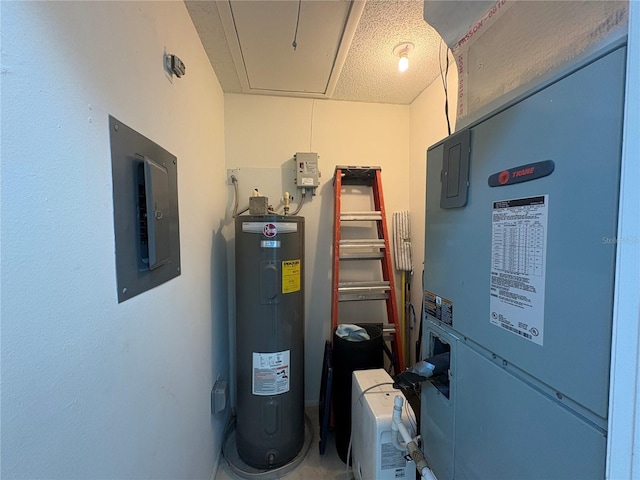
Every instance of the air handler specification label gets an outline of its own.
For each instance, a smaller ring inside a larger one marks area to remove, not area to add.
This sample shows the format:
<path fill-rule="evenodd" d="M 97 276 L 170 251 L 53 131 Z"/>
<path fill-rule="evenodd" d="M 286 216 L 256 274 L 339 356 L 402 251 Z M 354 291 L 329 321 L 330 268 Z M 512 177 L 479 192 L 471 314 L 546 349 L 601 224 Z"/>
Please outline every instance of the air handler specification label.
<path fill-rule="evenodd" d="M 492 246 L 490 300 L 490 322 L 495 325 L 539 345 L 543 345 L 544 320 L 545 279 L 548 203 L 548 195 L 493 202 L 492 217 Z"/>
<path fill-rule="evenodd" d="M 288 260 L 282 261 L 282 293 L 285 294 L 299 291 L 301 287 L 301 261 L 299 260 Z"/>
<path fill-rule="evenodd" d="M 290 350 L 271 353 L 261 353 L 253 352 L 253 368 L 252 391 L 253 395 L 265 396 L 282 394 L 289 391 L 290 363 Z"/>

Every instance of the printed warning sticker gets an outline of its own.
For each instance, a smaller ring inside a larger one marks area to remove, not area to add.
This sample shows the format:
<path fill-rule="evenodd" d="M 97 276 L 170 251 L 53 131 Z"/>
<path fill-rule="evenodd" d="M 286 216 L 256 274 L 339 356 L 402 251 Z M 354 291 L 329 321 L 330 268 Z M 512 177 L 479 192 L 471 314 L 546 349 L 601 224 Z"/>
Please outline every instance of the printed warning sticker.
<path fill-rule="evenodd" d="M 437 319 L 450 326 L 453 326 L 453 302 L 445 298 L 439 296 L 429 291 L 424 291 L 424 311 Z"/>
<path fill-rule="evenodd" d="M 301 287 L 301 261 L 299 260 L 287 260 L 282 262 L 282 293 L 284 294 L 299 291 Z"/>
<path fill-rule="evenodd" d="M 253 368 L 252 391 L 253 395 L 265 396 L 276 395 L 288 392 L 290 388 L 289 378 L 290 376 L 290 350 L 271 353 L 261 353 L 253 352 Z"/>
<path fill-rule="evenodd" d="M 493 202 L 492 217 L 492 257 L 490 299 L 490 323 L 539 345 L 543 345 L 544 328 L 545 277 L 548 205 L 548 195 Z"/>
<path fill-rule="evenodd" d="M 396 470 L 395 477 L 400 478 L 404 477 L 405 472 L 404 468 L 407 462 L 402 451 L 398 450 L 392 443 L 382 443 L 380 447 L 380 454 L 381 470 L 388 470 L 392 469 Z M 401 476 L 397 475 L 401 472 Z"/>

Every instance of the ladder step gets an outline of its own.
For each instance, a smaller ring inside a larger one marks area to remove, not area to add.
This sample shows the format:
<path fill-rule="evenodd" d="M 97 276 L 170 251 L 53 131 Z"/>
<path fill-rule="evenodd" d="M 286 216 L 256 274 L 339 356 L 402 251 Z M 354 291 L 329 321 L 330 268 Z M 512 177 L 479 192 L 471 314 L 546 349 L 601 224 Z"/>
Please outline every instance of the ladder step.
<path fill-rule="evenodd" d="M 382 327 L 383 335 L 390 336 L 395 336 L 396 332 L 394 324 L 383 324 Z"/>
<path fill-rule="evenodd" d="M 364 212 L 342 212 L 340 215 L 340 221 L 382 221 L 382 213 L 379 211 L 366 211 Z"/>
<path fill-rule="evenodd" d="M 355 282 L 342 282 L 338 284 L 338 293 L 346 293 L 363 292 L 377 290 L 377 291 L 384 290 L 389 290 L 390 286 L 390 281 L 364 281 L 366 282 L 358 281 L 359 282 L 353 281 Z"/>
<path fill-rule="evenodd" d="M 384 279 L 383 281 L 363 282 L 344 282 L 338 283 L 338 301 L 343 302 L 356 302 L 364 300 L 386 300 L 389 296 L 390 283 Z"/>
<path fill-rule="evenodd" d="M 381 170 L 381 167 L 377 166 L 336 166 L 334 173 L 334 183 L 335 181 L 335 176 L 339 169 L 341 176 L 341 181 L 342 185 L 361 185 L 372 186 L 373 183 L 376 177 L 376 171 Z"/>
<path fill-rule="evenodd" d="M 342 302 L 349 301 L 360 301 L 381 300 L 385 300 L 389 298 L 389 293 L 390 285 L 388 281 L 371 281 L 369 282 L 343 282 L 338 284 L 338 301 Z"/>
<path fill-rule="evenodd" d="M 383 300 L 389 300 L 389 293 L 354 293 L 352 294 L 338 294 L 338 302 L 362 301 Z"/>
<path fill-rule="evenodd" d="M 339 256 L 340 260 L 379 260 L 384 258 L 383 252 L 365 252 L 345 253 L 341 252 Z"/>
<path fill-rule="evenodd" d="M 351 239 L 347 240 L 340 240 L 339 244 L 341 248 L 348 248 L 346 249 L 355 248 L 384 248 L 385 244 L 384 239 Z"/>

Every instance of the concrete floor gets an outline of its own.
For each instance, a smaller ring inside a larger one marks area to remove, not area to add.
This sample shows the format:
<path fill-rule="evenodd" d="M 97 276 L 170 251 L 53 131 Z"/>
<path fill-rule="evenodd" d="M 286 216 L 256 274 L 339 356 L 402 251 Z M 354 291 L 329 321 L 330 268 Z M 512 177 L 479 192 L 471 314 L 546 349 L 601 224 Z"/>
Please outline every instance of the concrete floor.
<path fill-rule="evenodd" d="M 310 419 L 314 430 L 310 446 L 306 456 L 300 465 L 294 470 L 280 478 L 287 480 L 307 480 L 316 479 L 343 480 L 354 479 L 351 471 L 347 474 L 346 466 L 340 459 L 337 453 L 335 445 L 335 435 L 333 431 L 329 432 L 324 456 L 319 455 L 319 436 L 318 407 L 310 407 L 306 412 Z M 239 478 L 229 467 L 226 459 L 222 456 L 218 469 L 214 478 L 216 480 L 235 480 Z"/>

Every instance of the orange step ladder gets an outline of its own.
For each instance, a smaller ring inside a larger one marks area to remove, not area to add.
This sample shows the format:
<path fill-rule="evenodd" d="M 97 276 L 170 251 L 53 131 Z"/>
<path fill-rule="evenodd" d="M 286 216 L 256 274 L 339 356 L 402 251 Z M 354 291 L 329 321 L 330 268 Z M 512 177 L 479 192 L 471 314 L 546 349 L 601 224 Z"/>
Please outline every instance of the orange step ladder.
<path fill-rule="evenodd" d="M 403 354 L 400 345 L 401 333 L 398 321 L 398 313 L 388 230 L 382 190 L 381 168 L 376 166 L 336 166 L 334 174 L 333 274 L 332 279 L 332 332 L 336 329 L 339 323 L 338 306 L 340 302 L 382 300 L 386 301 L 387 324 L 383 323 L 383 333 L 385 341 L 385 349 L 396 375 L 404 370 Z M 381 263 L 382 277 L 381 281 L 358 281 L 340 282 L 340 263 L 346 261 L 377 261 Z M 371 187 L 375 211 L 361 212 L 341 212 L 342 187 L 351 185 Z M 362 222 L 376 222 L 377 238 L 367 239 L 341 239 L 341 228 L 344 222 Z M 386 341 L 390 342 L 391 350 L 386 347 Z"/>

